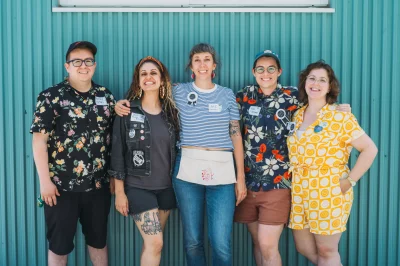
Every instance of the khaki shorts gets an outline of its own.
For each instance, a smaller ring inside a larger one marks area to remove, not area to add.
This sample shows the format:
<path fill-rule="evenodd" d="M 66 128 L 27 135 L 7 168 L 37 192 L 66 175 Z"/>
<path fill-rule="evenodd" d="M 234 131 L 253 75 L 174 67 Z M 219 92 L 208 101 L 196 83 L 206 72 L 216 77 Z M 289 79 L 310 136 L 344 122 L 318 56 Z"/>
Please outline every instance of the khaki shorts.
<path fill-rule="evenodd" d="M 291 189 L 275 189 L 273 190 L 256 192 L 248 190 L 247 196 L 236 208 L 234 217 L 234 221 L 240 223 L 250 223 L 258 221 L 260 224 L 271 225 L 279 225 L 288 223 L 291 203 Z"/>

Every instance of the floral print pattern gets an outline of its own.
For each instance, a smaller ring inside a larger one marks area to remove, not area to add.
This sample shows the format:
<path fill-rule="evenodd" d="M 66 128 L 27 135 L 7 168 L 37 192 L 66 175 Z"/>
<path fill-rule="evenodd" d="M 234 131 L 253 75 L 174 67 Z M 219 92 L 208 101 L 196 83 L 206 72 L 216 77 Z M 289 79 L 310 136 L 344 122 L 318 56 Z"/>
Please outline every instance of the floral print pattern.
<path fill-rule="evenodd" d="M 109 181 L 106 172 L 110 154 L 111 128 L 115 102 L 112 93 L 104 87 L 94 84 L 85 97 L 81 95 L 70 86 L 68 82 L 64 81 L 44 91 L 39 94 L 30 132 L 49 133 L 48 143 L 49 165 L 50 177 L 59 189 L 66 191 L 82 192 L 101 188 L 103 184 Z"/>
<path fill-rule="evenodd" d="M 253 85 L 247 86 L 238 92 L 236 98 L 240 112 L 240 119 L 242 127 L 242 133 L 244 141 L 246 184 L 249 189 L 253 191 L 277 189 L 286 189 L 291 187 L 291 176 L 289 172 L 289 163 L 286 137 L 291 133 L 288 129 L 288 125 L 294 112 L 299 108 L 298 91 L 296 87 L 282 87 L 279 83 L 274 92 L 270 95 L 264 95 L 258 85 Z"/>

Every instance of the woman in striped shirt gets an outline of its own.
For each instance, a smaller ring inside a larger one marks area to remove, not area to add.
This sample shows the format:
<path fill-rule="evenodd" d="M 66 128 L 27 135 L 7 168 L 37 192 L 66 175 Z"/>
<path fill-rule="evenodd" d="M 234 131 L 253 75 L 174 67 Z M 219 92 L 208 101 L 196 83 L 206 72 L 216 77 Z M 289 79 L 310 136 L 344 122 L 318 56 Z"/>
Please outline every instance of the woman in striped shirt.
<path fill-rule="evenodd" d="M 179 150 L 176 160 L 175 169 L 172 180 L 181 214 L 184 234 L 184 243 L 188 265 L 206 265 L 203 239 L 205 206 L 207 210 L 208 233 L 212 249 L 212 265 L 232 265 L 231 238 L 235 205 L 235 194 L 237 206 L 247 195 L 244 179 L 244 164 L 242 138 L 239 127 L 239 114 L 235 96 L 231 89 L 223 87 L 212 82 L 219 62 L 214 48 L 210 44 L 201 43 L 194 46 L 191 50 L 187 67 L 192 73 L 193 82 L 179 84 L 174 87 L 173 92 L 174 99 L 178 109 L 181 126 Z M 115 108 L 118 114 L 123 114 L 125 101 L 120 101 Z"/>

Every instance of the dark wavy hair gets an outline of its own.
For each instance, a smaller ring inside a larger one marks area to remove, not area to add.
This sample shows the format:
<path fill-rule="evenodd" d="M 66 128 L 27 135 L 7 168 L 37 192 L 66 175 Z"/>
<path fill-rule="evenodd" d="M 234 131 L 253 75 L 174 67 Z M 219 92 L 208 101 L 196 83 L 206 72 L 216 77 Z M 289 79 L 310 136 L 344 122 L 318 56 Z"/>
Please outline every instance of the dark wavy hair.
<path fill-rule="evenodd" d="M 140 60 L 138 64 L 135 67 L 131 84 L 127 94 L 126 98 L 130 101 L 134 99 L 140 99 L 141 94 L 142 94 L 140 86 L 140 69 L 144 63 L 150 62 L 157 67 L 161 74 L 161 82 L 165 88 L 165 94 L 163 98 L 159 97 L 162 107 L 163 114 L 170 123 L 174 126 L 175 133 L 178 139 L 179 137 L 180 126 L 178 114 L 178 110 L 172 96 L 172 88 L 170 76 L 168 70 L 164 64 L 160 61 L 153 57 L 149 56 Z"/>
<path fill-rule="evenodd" d="M 329 80 L 329 91 L 326 96 L 326 100 L 328 104 L 332 104 L 336 102 L 340 91 L 340 85 L 338 80 L 336 77 L 332 67 L 323 60 L 318 61 L 310 64 L 305 69 L 300 72 L 298 88 L 299 88 L 299 101 L 305 104 L 308 104 L 308 98 L 307 94 L 305 90 L 305 84 L 308 76 L 311 71 L 315 69 L 325 69 L 327 72 Z"/>
<path fill-rule="evenodd" d="M 190 70 L 191 65 L 192 63 L 192 59 L 195 54 L 208 52 L 209 53 L 212 55 L 213 61 L 217 66 L 220 66 L 221 64 L 217 54 L 214 48 L 214 47 L 209 44 L 205 43 L 199 43 L 192 47 L 192 48 L 189 55 L 189 60 L 186 66 L 186 70 Z"/>

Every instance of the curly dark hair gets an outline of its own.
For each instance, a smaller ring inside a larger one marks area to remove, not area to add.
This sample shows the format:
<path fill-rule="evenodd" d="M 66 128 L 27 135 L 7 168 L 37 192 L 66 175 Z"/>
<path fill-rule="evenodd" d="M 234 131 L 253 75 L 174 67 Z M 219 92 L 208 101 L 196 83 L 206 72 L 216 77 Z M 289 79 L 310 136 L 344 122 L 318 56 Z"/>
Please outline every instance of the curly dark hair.
<path fill-rule="evenodd" d="M 323 60 L 318 61 L 310 64 L 305 69 L 300 72 L 298 88 L 299 88 L 299 101 L 305 104 L 308 104 L 308 98 L 307 94 L 305 90 L 305 84 L 308 76 L 311 71 L 315 69 L 325 69 L 327 72 L 329 80 L 329 91 L 326 96 L 326 100 L 328 104 L 332 104 L 336 102 L 340 91 L 340 85 L 338 80 L 336 77 L 332 67 Z"/>
<path fill-rule="evenodd" d="M 165 90 L 165 94 L 163 98 L 159 97 L 162 107 L 163 114 L 170 123 L 174 126 L 175 133 L 178 139 L 179 137 L 180 126 L 178 114 L 178 110 L 172 96 L 172 88 L 170 76 L 168 70 L 164 64 L 156 58 L 148 56 L 139 61 L 139 62 L 135 67 L 133 74 L 132 82 L 128 91 L 126 98 L 130 101 L 134 99 L 140 99 L 142 93 L 140 86 L 140 69 L 144 63 L 150 62 L 155 65 L 161 74 L 161 82 Z M 160 87 L 161 92 L 162 87 Z"/>

